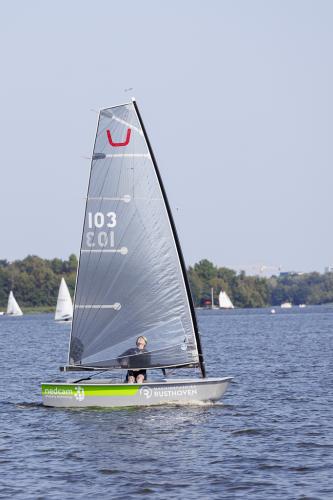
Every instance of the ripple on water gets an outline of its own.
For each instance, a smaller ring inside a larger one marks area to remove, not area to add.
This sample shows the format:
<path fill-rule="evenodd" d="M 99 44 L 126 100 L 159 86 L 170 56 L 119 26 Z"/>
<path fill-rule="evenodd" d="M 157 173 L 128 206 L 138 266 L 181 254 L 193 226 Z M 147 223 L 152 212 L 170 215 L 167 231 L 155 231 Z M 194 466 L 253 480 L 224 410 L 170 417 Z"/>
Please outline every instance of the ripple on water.
<path fill-rule="evenodd" d="M 0 430 L 0 497 L 24 500 L 69 498 L 90 498 L 97 497 L 133 500 L 142 497 L 154 500 L 167 500 L 171 498 L 198 499 L 276 500 L 316 498 L 323 500 L 333 497 L 331 473 L 333 440 L 331 418 L 331 404 L 327 397 L 329 384 L 327 368 L 331 366 L 331 351 L 327 348 L 332 342 L 333 310 L 307 308 L 306 314 L 275 315 L 274 319 L 263 311 L 239 311 L 232 315 L 206 312 L 199 317 L 208 372 L 210 376 L 227 375 L 235 377 L 224 399 L 218 404 L 178 406 L 161 406 L 152 408 L 84 409 L 54 409 L 41 405 L 39 381 L 58 377 L 58 366 L 67 354 L 68 332 L 55 325 L 51 316 L 23 318 L 14 324 L 8 321 L 0 336 L 0 349 L 4 356 L 1 365 L 0 408 L 2 419 Z"/>

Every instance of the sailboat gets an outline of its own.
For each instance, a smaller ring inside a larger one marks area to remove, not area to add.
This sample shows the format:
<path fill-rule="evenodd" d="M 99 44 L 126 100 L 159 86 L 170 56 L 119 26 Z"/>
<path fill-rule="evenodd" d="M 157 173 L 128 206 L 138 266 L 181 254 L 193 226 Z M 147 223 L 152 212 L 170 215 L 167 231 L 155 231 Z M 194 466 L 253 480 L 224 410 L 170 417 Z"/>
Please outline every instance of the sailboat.
<path fill-rule="evenodd" d="M 220 294 L 219 295 L 219 307 L 222 309 L 234 309 L 234 306 L 231 300 L 228 295 L 225 291 L 221 290 Z"/>
<path fill-rule="evenodd" d="M 71 321 L 73 314 L 73 308 L 72 301 L 65 279 L 62 277 L 59 289 L 55 314 L 55 321 Z"/>
<path fill-rule="evenodd" d="M 89 373 L 75 379 L 42 383 L 42 399 L 44 405 L 56 407 L 81 407 L 96 406 L 103 407 L 146 406 L 170 403 L 183 404 L 220 400 L 232 378 L 207 378 L 198 327 L 181 249 L 168 201 L 154 155 L 135 99 L 130 103 L 100 110 L 97 131 L 91 165 L 74 299 L 74 309 L 67 364 L 60 369 L 64 372 L 80 371 Z M 141 383 L 126 383 L 124 370 L 147 370 L 148 378 Z M 194 376 L 187 378 L 168 378 L 168 369 L 174 372 L 178 368 L 200 370 L 201 378 L 194 370 Z M 147 345 L 144 352 L 135 350 L 136 341 L 144 336 Z M 104 372 L 112 372 L 108 378 L 92 378 Z M 159 378 L 151 379 L 157 371 Z"/>
<path fill-rule="evenodd" d="M 23 314 L 22 310 L 21 309 L 16 300 L 12 291 L 10 291 L 8 299 L 7 311 L 6 314 L 10 316 L 22 316 Z"/>

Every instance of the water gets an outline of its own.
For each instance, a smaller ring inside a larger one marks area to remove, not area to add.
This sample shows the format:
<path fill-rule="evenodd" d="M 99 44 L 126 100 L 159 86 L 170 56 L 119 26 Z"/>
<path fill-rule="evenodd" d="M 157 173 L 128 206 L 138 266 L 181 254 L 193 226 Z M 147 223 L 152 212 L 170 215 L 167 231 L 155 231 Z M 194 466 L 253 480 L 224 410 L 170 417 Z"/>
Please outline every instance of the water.
<path fill-rule="evenodd" d="M 26 316 L 19 318 L 0 318 L 1 377 L 0 400 L 0 498 L 31 499 L 62 499 L 102 497 L 116 499 L 200 499 L 333 499 L 333 438 L 332 357 L 333 307 L 309 307 L 303 310 L 278 311 L 274 316 L 268 310 L 199 311 L 199 320 L 209 376 L 234 376 L 235 380 L 220 404 L 182 407 L 163 407 L 132 409 L 60 409 L 44 408 L 41 404 L 39 383 L 59 376 L 58 367 L 66 360 L 69 324 L 55 324 L 51 315 Z"/>

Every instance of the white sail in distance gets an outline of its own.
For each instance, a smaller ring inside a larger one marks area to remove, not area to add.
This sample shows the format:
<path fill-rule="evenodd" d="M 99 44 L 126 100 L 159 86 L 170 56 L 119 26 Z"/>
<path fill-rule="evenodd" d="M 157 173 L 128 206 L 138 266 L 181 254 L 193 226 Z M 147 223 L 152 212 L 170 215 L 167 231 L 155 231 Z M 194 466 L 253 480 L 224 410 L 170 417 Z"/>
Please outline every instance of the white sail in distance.
<path fill-rule="evenodd" d="M 66 283 L 63 277 L 60 284 L 57 302 L 55 316 L 55 321 L 67 321 L 72 320 L 73 313 L 73 309 L 72 300 Z"/>
<path fill-rule="evenodd" d="M 12 316 L 19 316 L 23 315 L 23 313 L 16 300 L 12 291 L 10 291 L 8 301 L 7 309 L 7 313 L 5 314 Z"/>
<path fill-rule="evenodd" d="M 225 291 L 221 291 L 219 295 L 219 307 L 225 309 L 234 309 L 234 305 Z"/>

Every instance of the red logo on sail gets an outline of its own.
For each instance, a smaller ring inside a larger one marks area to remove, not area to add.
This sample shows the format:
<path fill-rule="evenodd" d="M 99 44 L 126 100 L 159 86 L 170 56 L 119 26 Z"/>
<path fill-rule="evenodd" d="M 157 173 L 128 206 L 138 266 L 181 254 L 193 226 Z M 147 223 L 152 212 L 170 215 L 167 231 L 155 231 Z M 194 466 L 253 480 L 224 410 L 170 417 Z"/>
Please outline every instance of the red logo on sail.
<path fill-rule="evenodd" d="M 112 138 L 110 130 L 107 129 L 107 134 L 108 140 L 111 146 L 116 147 L 118 147 L 127 146 L 129 143 L 131 135 L 131 130 L 129 127 L 127 130 L 126 138 L 124 142 L 114 142 Z"/>

